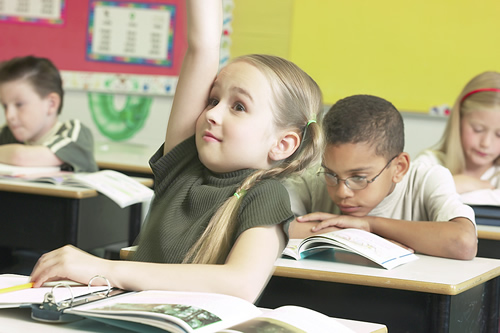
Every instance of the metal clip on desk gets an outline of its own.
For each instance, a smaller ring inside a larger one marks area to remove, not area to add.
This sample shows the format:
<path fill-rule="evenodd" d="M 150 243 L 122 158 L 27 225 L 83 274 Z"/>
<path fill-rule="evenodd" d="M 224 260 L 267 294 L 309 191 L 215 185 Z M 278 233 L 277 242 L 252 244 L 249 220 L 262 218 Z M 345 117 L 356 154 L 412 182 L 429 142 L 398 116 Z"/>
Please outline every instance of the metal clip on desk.
<path fill-rule="evenodd" d="M 65 283 L 60 283 L 55 285 L 50 292 L 46 293 L 42 304 L 31 304 L 32 312 L 31 317 L 36 320 L 40 321 L 56 323 L 62 323 L 74 321 L 81 319 L 82 317 L 70 314 L 64 313 L 65 310 L 73 307 L 79 305 L 103 299 L 109 296 L 112 289 L 108 280 L 102 276 L 94 276 L 89 282 L 88 287 L 89 293 L 85 295 L 75 298 L 72 291 L 71 286 Z M 93 281 L 98 278 L 103 279 L 106 281 L 108 287 L 106 292 L 90 292 L 90 289 Z M 54 294 L 55 290 L 60 287 L 68 288 L 71 294 L 71 298 L 57 302 Z M 123 291 L 119 290 L 117 291 L 121 292 Z"/>

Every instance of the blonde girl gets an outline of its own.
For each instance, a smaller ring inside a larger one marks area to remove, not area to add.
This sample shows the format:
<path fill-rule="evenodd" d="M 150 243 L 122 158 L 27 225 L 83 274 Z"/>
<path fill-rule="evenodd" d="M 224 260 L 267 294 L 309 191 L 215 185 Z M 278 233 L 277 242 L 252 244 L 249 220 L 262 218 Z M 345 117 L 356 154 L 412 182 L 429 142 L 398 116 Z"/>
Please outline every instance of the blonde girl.
<path fill-rule="evenodd" d="M 157 289 L 216 292 L 234 295 L 253 301 L 257 298 L 272 273 L 276 258 L 281 254 L 286 242 L 282 224 L 293 219 L 288 194 L 280 179 L 301 171 L 318 158 L 320 150 L 320 128 L 314 120 L 322 105 L 320 90 L 314 81 L 294 64 L 277 57 L 261 55 L 250 55 L 236 59 L 217 74 L 218 69 L 222 14 L 221 0 L 188 0 L 187 5 L 188 33 L 188 48 L 183 63 L 167 128 L 165 143 L 152 158 L 150 162 L 155 176 L 155 196 L 146 224 L 139 237 L 138 248 L 133 261 L 111 261 L 91 256 L 72 247 L 67 246 L 44 255 L 34 268 L 32 279 L 38 287 L 45 281 L 63 278 L 85 283 L 96 274 L 107 276 L 113 286 L 130 290 Z"/>
<path fill-rule="evenodd" d="M 444 133 L 435 150 L 427 150 L 417 159 L 421 161 L 429 161 L 441 164 L 448 168 L 453 174 L 458 193 L 463 193 L 483 189 L 491 189 L 500 187 L 500 90 L 500 73 L 490 71 L 479 74 L 467 83 L 458 97 L 451 111 Z"/>

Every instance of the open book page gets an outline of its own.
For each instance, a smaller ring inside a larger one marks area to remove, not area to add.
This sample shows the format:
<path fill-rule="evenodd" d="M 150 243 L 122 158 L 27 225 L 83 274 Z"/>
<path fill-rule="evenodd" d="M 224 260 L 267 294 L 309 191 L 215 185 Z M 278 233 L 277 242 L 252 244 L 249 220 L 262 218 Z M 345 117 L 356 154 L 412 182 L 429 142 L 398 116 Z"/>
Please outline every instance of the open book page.
<path fill-rule="evenodd" d="M 198 332 L 202 333 L 215 332 L 219 330 L 236 324 L 261 314 L 260 310 L 253 304 L 242 299 L 226 295 L 206 293 L 180 292 L 170 291 L 144 291 L 136 293 L 131 293 L 114 297 L 97 302 L 81 305 L 66 312 L 97 320 L 106 319 L 114 319 L 114 321 L 105 320 L 106 323 L 137 330 L 137 325 L 124 325 L 123 321 L 145 324 L 174 332 Z"/>
<path fill-rule="evenodd" d="M 45 183 L 57 185 L 64 185 L 71 186 L 84 187 L 89 188 L 89 186 L 81 183 L 73 178 L 74 173 L 66 171 L 58 171 L 56 172 L 40 173 L 34 174 L 30 174 L 19 176 L 12 176 L 2 177 L 2 178 L 16 181 L 26 182 Z"/>
<path fill-rule="evenodd" d="M 375 234 L 362 230 L 349 228 L 313 236 L 307 238 L 303 240 L 297 240 L 291 239 L 283 253 L 284 256 L 288 256 L 298 260 L 326 250 L 332 250 L 330 249 L 352 252 L 362 256 L 387 269 L 391 269 L 402 264 L 418 259 L 412 252 L 385 239 Z"/>
<path fill-rule="evenodd" d="M 496 206 L 500 206 L 500 189 L 493 189 L 495 190 L 487 189 L 478 190 L 464 193 L 461 194 L 462 201 L 466 204 L 473 205 L 483 205 Z"/>
<path fill-rule="evenodd" d="M 0 163 L 0 176 L 12 176 L 17 177 L 36 174 L 44 174 L 57 172 L 61 171 L 59 166 L 49 167 L 23 167 Z"/>
<path fill-rule="evenodd" d="M 121 208 L 140 202 L 149 201 L 153 195 L 153 190 L 142 184 L 136 180 L 122 173 L 111 170 L 103 170 L 93 173 L 78 173 L 74 174 L 73 178 L 86 185 L 97 190 L 107 196 L 118 204 Z"/>
<path fill-rule="evenodd" d="M 221 331 L 225 333 L 267 332 L 291 332 L 296 333 L 319 332 L 354 333 L 351 329 L 345 326 L 334 319 L 315 311 L 306 308 L 294 306 L 283 306 L 273 310 L 266 310 L 263 315 L 249 320 L 242 323 Z"/>
<path fill-rule="evenodd" d="M 40 304 L 43 302 L 45 294 L 51 291 L 55 285 L 62 282 L 70 286 L 71 286 L 71 292 L 68 288 L 62 287 L 54 289 L 54 295 L 57 300 L 62 300 L 71 299 L 72 295 L 76 297 L 88 294 L 88 293 L 102 291 L 107 289 L 107 286 L 98 286 L 89 288 L 85 285 L 70 281 L 58 281 L 44 284 L 44 286 L 39 288 L 32 288 L 9 292 L 4 293 L 0 293 L 0 308 L 12 308 L 32 304 Z M 0 289 L 11 287 L 27 283 L 29 282 L 30 276 L 10 274 L 2 274 L 0 277 Z"/>

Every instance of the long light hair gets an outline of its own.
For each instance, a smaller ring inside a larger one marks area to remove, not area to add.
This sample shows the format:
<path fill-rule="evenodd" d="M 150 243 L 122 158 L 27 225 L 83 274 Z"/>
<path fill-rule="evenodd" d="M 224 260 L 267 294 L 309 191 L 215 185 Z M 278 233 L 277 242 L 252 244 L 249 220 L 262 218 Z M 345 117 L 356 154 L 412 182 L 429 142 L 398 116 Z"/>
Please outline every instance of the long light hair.
<path fill-rule="evenodd" d="M 251 64 L 264 74 L 270 84 L 272 90 L 274 122 L 277 129 L 293 130 L 301 136 L 301 144 L 294 153 L 284 160 L 278 161 L 268 170 L 258 170 L 249 175 L 235 191 L 248 191 L 260 180 L 272 178 L 284 178 L 306 169 L 310 164 L 319 159 L 322 149 L 321 131 L 318 123 L 309 121 L 316 118 L 322 109 L 322 97 L 320 89 L 314 80 L 296 65 L 289 61 L 275 56 L 254 54 L 237 58 L 232 62 L 245 62 Z M 231 248 L 231 242 L 236 228 L 239 208 L 242 199 L 231 195 L 217 211 L 211 219 L 206 229 L 200 238 L 191 248 L 186 255 L 183 263 L 223 264 Z"/>
<path fill-rule="evenodd" d="M 444 166 L 448 168 L 453 175 L 462 173 L 465 169 L 465 157 L 461 142 L 461 121 L 464 115 L 479 109 L 487 109 L 500 106 L 500 92 L 492 91 L 480 91 L 467 96 L 469 93 L 479 89 L 491 88 L 500 89 L 500 73 L 491 71 L 480 74 L 471 79 L 465 86 L 457 98 L 454 104 L 442 136 L 436 147 L 439 154 L 438 158 L 440 159 Z M 497 165 L 500 164 L 500 157 L 493 162 Z"/>

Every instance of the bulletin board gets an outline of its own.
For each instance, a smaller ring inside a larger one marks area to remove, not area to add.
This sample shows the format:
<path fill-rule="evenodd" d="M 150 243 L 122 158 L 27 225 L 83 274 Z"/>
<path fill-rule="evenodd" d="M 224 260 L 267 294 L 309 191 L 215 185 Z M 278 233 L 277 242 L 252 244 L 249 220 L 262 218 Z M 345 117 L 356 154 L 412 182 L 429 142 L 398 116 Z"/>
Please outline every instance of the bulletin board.
<path fill-rule="evenodd" d="M 182 59 L 186 48 L 185 5 L 183 0 L 134 0 L 112 1 L 82 0 L 51 0 L 47 1 L 31 0 L 10 0 L 0 2 L 0 21 L 0 61 L 17 56 L 31 55 L 50 58 L 61 71 L 65 82 L 65 89 L 79 86 L 83 89 L 111 91 L 115 90 L 152 92 L 152 83 L 156 83 L 157 93 L 170 93 L 180 70 Z M 34 18 L 29 16 L 30 8 L 49 15 L 58 6 L 60 17 L 46 19 L 42 17 Z M 154 23 L 160 27 L 157 34 L 147 30 L 146 25 L 140 23 Z M 131 76 L 135 76 L 133 85 L 122 84 Z M 121 54 L 123 47 L 128 47 L 129 56 Z M 42 2 L 48 8 L 35 8 Z M 18 10 L 17 14 L 7 15 L 10 11 Z M 123 37 L 122 45 L 115 42 Z M 118 74 L 121 79 L 112 78 Z M 18 15 L 24 11 L 27 15 Z M 118 51 L 113 54 L 113 48 Z M 145 47 L 143 42 L 149 43 Z"/>
<path fill-rule="evenodd" d="M 499 0 L 430 0 L 412 1 L 390 0 L 358 0 L 354 1 L 336 0 L 267 0 L 264 2 L 282 6 L 284 10 L 275 12 L 276 16 L 291 13 L 290 35 L 286 37 L 288 41 L 287 57 L 307 71 L 319 84 L 323 91 L 325 104 L 331 104 L 348 95 L 363 93 L 381 96 L 391 101 L 401 111 L 428 112 L 433 105 L 452 104 L 464 85 L 475 75 L 488 70 L 500 71 L 500 45 L 498 41 L 500 4 Z M 251 20 L 246 20 L 246 26 L 240 26 L 240 16 L 253 17 L 266 17 L 273 5 L 249 6 L 257 0 L 235 0 L 233 47 L 236 55 L 253 51 L 273 53 L 275 49 L 262 47 L 267 38 L 245 38 L 245 45 L 239 44 L 241 31 L 248 36 L 254 35 L 269 36 L 274 32 L 263 33 L 264 27 L 275 23 L 260 19 L 258 24 Z M 239 11 L 238 7 L 246 7 L 246 12 Z"/>

